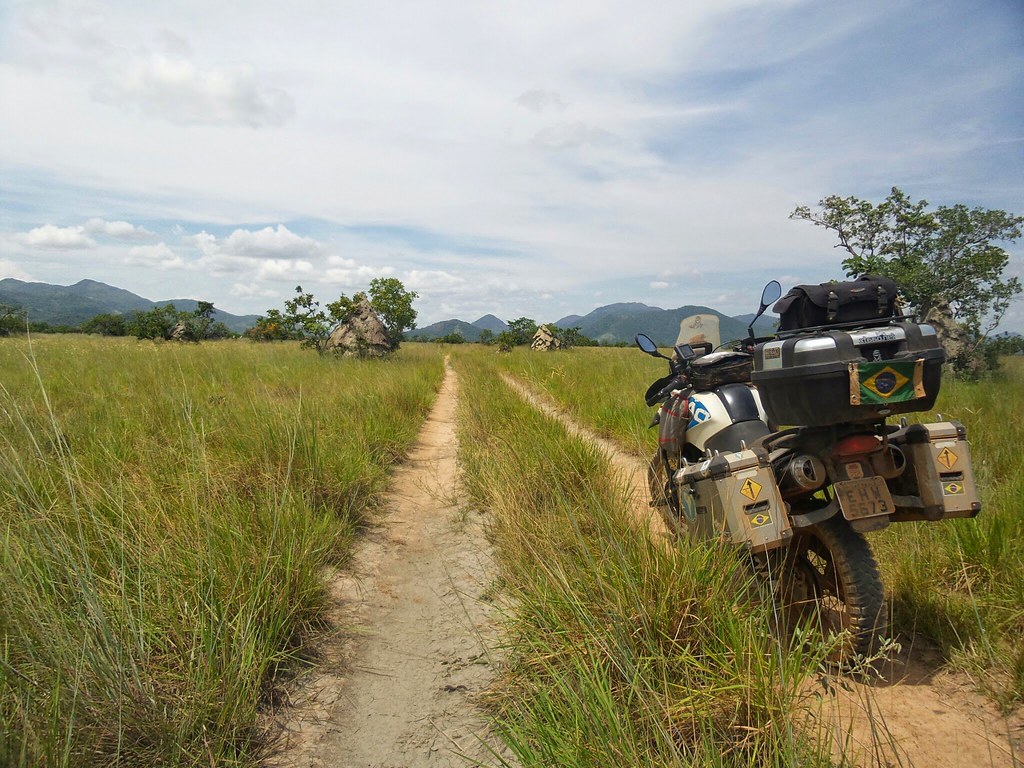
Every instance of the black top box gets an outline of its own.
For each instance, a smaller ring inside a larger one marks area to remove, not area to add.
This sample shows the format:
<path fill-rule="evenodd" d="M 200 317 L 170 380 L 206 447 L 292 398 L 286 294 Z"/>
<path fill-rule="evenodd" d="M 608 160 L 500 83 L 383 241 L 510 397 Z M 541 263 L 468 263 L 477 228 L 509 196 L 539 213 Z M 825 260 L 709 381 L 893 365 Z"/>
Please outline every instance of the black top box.
<path fill-rule="evenodd" d="M 817 329 L 758 344 L 754 353 L 752 377 L 769 420 L 776 426 L 822 426 L 851 422 L 880 421 L 893 414 L 931 410 L 939 391 L 945 354 L 933 326 L 906 321 L 895 321 L 887 324 L 851 330 Z"/>

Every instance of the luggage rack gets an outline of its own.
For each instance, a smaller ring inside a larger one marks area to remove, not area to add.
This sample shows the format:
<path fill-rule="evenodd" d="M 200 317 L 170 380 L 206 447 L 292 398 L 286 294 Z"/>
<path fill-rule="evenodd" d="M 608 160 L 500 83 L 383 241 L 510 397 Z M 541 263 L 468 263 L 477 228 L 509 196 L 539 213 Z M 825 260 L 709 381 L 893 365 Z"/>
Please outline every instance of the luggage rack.
<path fill-rule="evenodd" d="M 876 327 L 902 321 L 916 322 L 916 315 L 900 315 L 874 319 L 853 321 L 854 322 L 828 324 L 775 332 L 774 336 L 781 339 L 809 333 L 822 333 L 837 330 L 841 331 L 850 329 L 866 327 Z"/>

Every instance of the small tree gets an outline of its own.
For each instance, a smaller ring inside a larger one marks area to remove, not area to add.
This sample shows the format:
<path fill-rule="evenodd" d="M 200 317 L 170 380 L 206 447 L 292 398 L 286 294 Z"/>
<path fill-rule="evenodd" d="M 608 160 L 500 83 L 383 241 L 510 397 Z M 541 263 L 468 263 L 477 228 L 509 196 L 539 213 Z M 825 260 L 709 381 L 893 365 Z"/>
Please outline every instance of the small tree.
<path fill-rule="evenodd" d="M 509 331 L 504 331 L 498 335 L 497 340 L 498 352 L 511 352 L 517 344 L 516 337 L 514 334 Z"/>
<path fill-rule="evenodd" d="M 0 336 L 7 336 L 15 332 L 25 332 L 26 326 L 26 312 L 21 306 L 6 304 L 0 304 Z"/>
<path fill-rule="evenodd" d="M 215 322 L 207 329 L 205 339 L 219 339 L 236 338 L 240 335 L 231 329 L 222 321 Z"/>
<path fill-rule="evenodd" d="M 259 317 L 254 325 L 245 331 L 244 336 L 250 340 L 260 342 L 289 340 L 298 338 L 288 319 L 277 309 L 269 309 L 264 316 Z"/>
<path fill-rule="evenodd" d="M 205 301 L 199 301 L 197 307 L 190 316 L 185 317 L 186 327 L 186 332 L 190 340 L 197 341 L 205 339 L 209 337 L 209 332 L 214 322 L 214 303 Z"/>
<path fill-rule="evenodd" d="M 104 313 L 96 315 L 83 323 L 82 322 L 81 329 L 83 333 L 104 335 L 105 336 L 125 336 L 128 332 L 126 321 L 123 315 L 111 313 Z"/>
<path fill-rule="evenodd" d="M 490 329 L 483 329 L 480 334 L 478 339 L 479 343 L 489 346 L 495 343 L 495 336 L 494 332 Z"/>
<path fill-rule="evenodd" d="M 888 197 L 878 205 L 853 197 L 830 196 L 819 201 L 817 209 L 799 205 L 790 216 L 836 232 L 839 247 L 847 253 L 842 263 L 847 275 L 880 274 L 892 278 L 911 307 L 923 318 L 932 309 L 948 312 L 975 341 L 965 355 L 973 357 L 986 336 L 996 328 L 1015 296 L 1023 290 L 1017 277 L 1003 277 L 1010 256 L 997 242 L 1013 243 L 1020 237 L 1024 217 L 978 207 L 971 209 L 961 204 L 929 211 L 927 200 L 915 202 L 895 186 Z M 970 360 L 953 361 L 959 368 L 973 368 Z"/>
<path fill-rule="evenodd" d="M 173 331 L 179 320 L 179 314 L 173 304 L 168 304 L 156 307 L 149 311 L 135 313 L 127 322 L 128 333 L 135 336 L 139 339 L 166 340 L 170 339 Z"/>
<path fill-rule="evenodd" d="M 534 320 L 526 317 L 522 317 L 508 321 L 508 330 L 502 334 L 507 333 L 511 336 L 513 345 L 522 345 L 531 343 L 538 327 Z"/>
<path fill-rule="evenodd" d="M 296 297 L 285 302 L 285 312 L 283 316 L 287 324 L 302 341 L 301 347 L 315 349 L 320 356 L 324 355 L 332 328 L 344 318 L 344 312 L 347 306 L 344 294 L 339 300 L 328 305 L 326 312 L 311 293 L 304 293 L 301 286 L 296 286 Z"/>
<path fill-rule="evenodd" d="M 406 290 L 400 280 L 393 278 L 376 278 L 371 281 L 369 289 L 370 304 L 380 318 L 386 329 L 392 350 L 397 349 L 405 331 L 415 329 L 417 313 L 412 307 L 412 302 L 418 297 L 418 293 Z"/>
<path fill-rule="evenodd" d="M 449 333 L 442 336 L 438 337 L 437 342 L 451 344 L 461 344 L 465 342 L 465 338 L 459 330 L 454 330 Z"/>
<path fill-rule="evenodd" d="M 561 328 L 550 324 L 553 334 L 558 341 L 562 349 L 566 349 L 578 346 L 592 346 L 593 342 L 590 339 L 583 335 L 579 326 L 575 326 L 570 328 Z"/>

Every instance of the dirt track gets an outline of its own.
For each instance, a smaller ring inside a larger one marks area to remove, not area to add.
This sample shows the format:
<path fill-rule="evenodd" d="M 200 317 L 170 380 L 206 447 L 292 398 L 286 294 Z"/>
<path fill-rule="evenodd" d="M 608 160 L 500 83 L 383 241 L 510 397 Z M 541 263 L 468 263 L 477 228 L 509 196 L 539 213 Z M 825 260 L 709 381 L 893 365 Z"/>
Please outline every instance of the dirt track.
<path fill-rule="evenodd" d="M 325 643 L 320 671 L 297 684 L 290 716 L 284 726 L 280 753 L 269 765 L 292 768 L 439 768 L 479 763 L 499 764 L 491 750 L 501 751 L 497 739 L 490 734 L 475 700 L 493 676 L 486 649 L 497 630 L 484 596 L 493 571 L 478 515 L 461 508 L 457 479 L 455 414 L 458 382 L 449 368 L 442 389 L 408 460 L 397 469 L 385 501 L 386 517 L 358 545 L 351 570 L 336 577 L 331 586 L 337 608 L 331 618 L 341 633 Z"/>

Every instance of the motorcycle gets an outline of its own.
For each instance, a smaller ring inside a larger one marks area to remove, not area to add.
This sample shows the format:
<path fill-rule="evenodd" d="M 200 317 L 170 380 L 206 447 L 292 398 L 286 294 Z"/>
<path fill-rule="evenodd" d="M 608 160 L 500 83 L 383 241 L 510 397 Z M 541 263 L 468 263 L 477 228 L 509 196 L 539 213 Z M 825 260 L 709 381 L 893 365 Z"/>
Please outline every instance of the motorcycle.
<path fill-rule="evenodd" d="M 650 425 L 659 427 L 659 447 L 648 468 L 651 497 L 673 535 L 725 540 L 749 552 L 756 574 L 770 582 L 789 626 L 814 623 L 826 637 L 835 637 L 835 661 L 872 655 L 888 621 L 885 594 L 877 563 L 865 534 L 899 522 L 974 517 L 981 511 L 964 426 L 952 420 L 926 424 L 888 423 L 897 414 L 931 410 L 938 394 L 944 353 L 933 328 L 895 311 L 895 287 L 881 279 L 864 278 L 850 283 L 798 286 L 781 299 L 781 285 L 775 280 L 766 285 L 746 337 L 732 348 L 713 350 L 708 343 L 678 343 L 667 357 L 647 335 L 637 334 L 636 343 L 646 354 L 669 361 L 669 374 L 653 383 L 644 397 L 648 406 L 660 406 Z M 773 336 L 756 338 L 753 326 L 772 303 L 784 319 Z"/>

